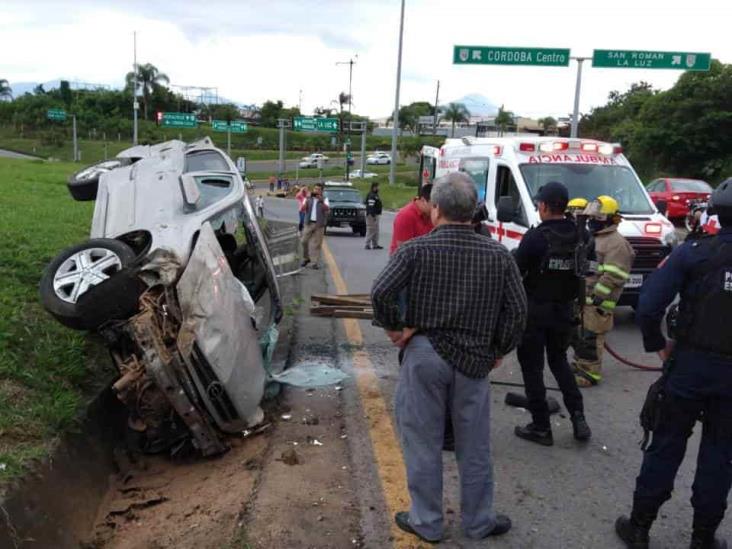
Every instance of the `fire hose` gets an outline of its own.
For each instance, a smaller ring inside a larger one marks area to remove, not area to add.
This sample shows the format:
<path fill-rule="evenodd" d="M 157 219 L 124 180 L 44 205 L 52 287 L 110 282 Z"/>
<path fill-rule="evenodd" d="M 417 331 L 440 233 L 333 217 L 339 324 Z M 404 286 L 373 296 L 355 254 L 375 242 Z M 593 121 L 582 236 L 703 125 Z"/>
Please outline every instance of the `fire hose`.
<path fill-rule="evenodd" d="M 604 347 L 608 352 L 612 356 L 617 360 L 624 364 L 637 369 L 648 371 L 662 371 L 662 367 L 645 365 L 637 363 L 625 358 L 620 355 L 609 346 L 607 342 L 605 342 Z"/>

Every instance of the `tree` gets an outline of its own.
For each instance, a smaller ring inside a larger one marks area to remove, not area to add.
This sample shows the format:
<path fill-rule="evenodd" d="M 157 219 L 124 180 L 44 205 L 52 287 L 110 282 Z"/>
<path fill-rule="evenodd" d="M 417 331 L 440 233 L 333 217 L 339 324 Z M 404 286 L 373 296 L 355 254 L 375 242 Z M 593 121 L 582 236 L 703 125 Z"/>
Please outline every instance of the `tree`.
<path fill-rule="evenodd" d="M 499 109 L 498 113 L 495 119 L 495 124 L 499 130 L 499 135 L 503 135 L 508 127 L 514 124 L 514 116 L 512 112 L 506 111 L 502 105 Z"/>
<path fill-rule="evenodd" d="M 539 125 L 543 128 L 545 135 L 552 129 L 556 129 L 557 125 L 557 120 L 551 116 L 547 116 L 538 120 Z"/>
<path fill-rule="evenodd" d="M 44 90 L 43 84 L 38 84 L 33 90 L 33 94 L 36 95 L 45 95 L 46 93 L 45 88 Z"/>
<path fill-rule="evenodd" d="M 414 132 L 415 134 L 419 133 L 419 118 L 422 116 L 434 116 L 434 106 L 424 100 L 400 107 L 398 117 L 399 115 L 399 125 L 400 129 Z M 388 118 L 387 122 L 393 122 L 393 115 Z"/>
<path fill-rule="evenodd" d="M 469 120 L 470 113 L 463 103 L 450 103 L 445 109 L 443 114 L 443 118 L 448 121 L 452 122 L 451 136 L 454 137 L 455 123 L 468 122 Z"/>
<path fill-rule="evenodd" d="M 261 126 L 268 127 L 277 127 L 277 119 L 282 118 L 283 102 L 279 100 L 275 101 L 268 100 L 264 102 L 259 111 L 259 122 Z"/>
<path fill-rule="evenodd" d="M 60 97 L 66 106 L 68 107 L 71 105 L 73 97 L 69 82 L 65 80 L 61 80 L 58 92 Z"/>
<path fill-rule="evenodd" d="M 162 87 L 170 82 L 168 76 L 160 72 L 153 64 L 148 63 L 137 66 L 137 81 L 138 89 L 142 89 L 143 101 L 143 107 L 144 119 L 148 119 L 148 106 L 150 102 L 150 97 L 157 88 Z M 134 90 L 135 78 L 135 72 L 131 71 L 126 75 L 127 86 L 136 94 L 138 90 Z"/>
<path fill-rule="evenodd" d="M 344 132 L 344 107 L 352 102 L 352 97 L 348 94 L 344 92 L 340 92 L 336 101 L 339 106 L 339 123 L 341 136 Z"/>
<path fill-rule="evenodd" d="M 9 84 L 8 80 L 4 79 L 0 79 L 0 100 L 6 100 L 4 99 L 12 100 L 13 97 L 12 93 L 12 89 Z"/>
<path fill-rule="evenodd" d="M 333 116 L 334 112 L 335 111 L 331 108 L 327 107 L 316 107 L 314 110 L 313 114 L 316 116 L 329 118 Z"/>

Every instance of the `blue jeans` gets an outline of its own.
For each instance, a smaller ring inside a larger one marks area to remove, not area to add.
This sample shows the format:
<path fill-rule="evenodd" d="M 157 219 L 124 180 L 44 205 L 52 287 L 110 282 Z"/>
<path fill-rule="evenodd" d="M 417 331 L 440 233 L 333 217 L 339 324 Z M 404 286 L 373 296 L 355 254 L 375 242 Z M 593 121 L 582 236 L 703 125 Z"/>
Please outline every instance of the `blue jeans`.
<path fill-rule="evenodd" d="M 406 466 L 411 505 L 409 515 L 411 526 L 425 538 L 436 540 L 443 536 L 442 487 L 443 474 L 442 455 L 446 410 L 450 410 L 455 436 L 455 449 L 460 478 L 461 510 L 462 527 L 467 537 L 480 540 L 494 528 L 493 491 L 494 487 L 490 443 L 490 384 L 488 378 L 476 379 L 466 377 L 437 355 L 427 337 L 418 334 L 407 345 L 395 394 L 395 414 Z"/>

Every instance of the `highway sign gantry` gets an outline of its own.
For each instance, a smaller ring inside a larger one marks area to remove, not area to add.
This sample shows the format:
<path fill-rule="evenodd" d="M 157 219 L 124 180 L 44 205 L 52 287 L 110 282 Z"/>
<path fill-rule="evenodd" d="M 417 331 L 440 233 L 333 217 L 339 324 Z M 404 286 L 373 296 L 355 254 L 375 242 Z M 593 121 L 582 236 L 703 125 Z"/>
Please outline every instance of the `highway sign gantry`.
<path fill-rule="evenodd" d="M 309 131 L 332 132 L 337 132 L 339 129 L 339 120 L 335 118 L 297 117 L 295 117 L 293 121 L 293 129 L 297 131 Z"/>
<path fill-rule="evenodd" d="M 454 45 L 453 64 L 508 65 L 551 66 L 568 66 L 570 61 L 570 50 L 561 48 L 537 48 L 478 46 Z"/>
<path fill-rule="evenodd" d="M 634 50 L 593 50 L 592 66 L 599 68 L 627 68 L 650 69 L 672 69 L 694 71 L 706 71 L 710 69 L 711 53 L 683 52 L 669 52 Z"/>
<path fill-rule="evenodd" d="M 197 120 L 195 114 L 172 112 L 163 112 L 161 119 L 161 126 L 165 127 L 186 128 L 197 128 Z"/>

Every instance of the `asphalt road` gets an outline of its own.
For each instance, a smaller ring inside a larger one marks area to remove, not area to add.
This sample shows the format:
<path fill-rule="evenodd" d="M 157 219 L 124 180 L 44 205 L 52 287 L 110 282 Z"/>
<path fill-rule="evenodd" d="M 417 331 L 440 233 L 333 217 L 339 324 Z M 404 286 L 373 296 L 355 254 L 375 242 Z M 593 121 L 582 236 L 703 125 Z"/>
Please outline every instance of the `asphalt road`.
<path fill-rule="evenodd" d="M 6 150 L 0 148 L 0 157 L 4 158 L 25 159 L 34 159 L 38 157 L 36 157 L 29 155 Z"/>
<path fill-rule="evenodd" d="M 247 171 L 251 173 L 260 172 L 269 172 L 276 174 L 279 169 L 279 160 L 258 160 L 247 162 Z M 345 157 L 341 158 L 336 158 L 330 157 L 324 166 L 327 167 L 345 167 Z M 295 171 L 301 158 L 295 159 L 286 159 L 285 164 L 286 171 Z M 314 178 L 318 173 L 317 168 L 300 168 L 301 174 L 312 174 Z M 360 169 L 361 162 L 360 155 L 354 154 L 354 164 L 351 169 Z M 307 156 L 304 152 L 302 156 Z"/>
<path fill-rule="evenodd" d="M 493 385 L 492 432 L 496 509 L 511 516 L 515 526 L 508 535 L 486 542 L 469 542 L 460 533 L 456 466 L 453 454 L 444 454 L 447 538 L 442 547 L 579 548 L 622 548 L 613 530 L 617 515 L 629 512 L 635 480 L 642 458 L 638 443 L 643 436 L 637 419 L 647 387 L 659 374 L 632 369 L 606 355 L 603 385 L 583 391 L 587 418 L 593 430 L 593 440 L 583 445 L 573 440 L 570 421 L 563 415 L 553 415 L 554 447 L 548 449 L 517 438 L 513 433 L 514 426 L 531 421 L 526 411 L 503 404 L 506 392 L 520 390 Z M 371 326 L 369 321 L 359 321 L 363 346 L 378 381 L 378 395 L 364 394 L 358 379 L 362 372 L 345 358 L 340 366 L 356 378 L 344 388 L 346 422 L 352 442 L 350 449 L 362 515 L 361 520 L 366 547 L 381 547 L 388 544 L 395 487 L 404 484 L 386 479 L 380 452 L 384 446 L 383 433 L 368 412 L 370 404 L 363 399 L 380 398 L 391 417 L 394 388 L 398 377 L 396 352 L 380 330 Z M 352 236 L 350 229 L 328 229 L 327 243 L 349 293 L 368 293 L 373 280 L 387 262 L 393 214 L 387 213 L 381 217 L 381 238 L 384 251 L 364 251 L 362 238 Z M 674 498 L 664 505 L 652 532 L 652 549 L 688 547 L 692 516 L 689 502 L 700 429 L 691 437 L 688 454 L 678 473 Z M 617 312 L 616 329 L 608 336 L 608 343 L 627 359 L 656 366 L 659 359 L 642 351 L 641 337 L 630 309 L 622 309 Z M 266 199 L 266 217 L 295 223 L 297 216 L 294 201 Z M 513 352 L 492 375 L 492 381 L 522 382 L 519 366 Z M 348 349 L 348 334 L 339 326 L 336 341 Z M 720 534 L 732 538 L 729 518 L 720 529 Z M 358 351 L 353 351 L 352 363 L 363 361 Z M 336 293 L 333 277 L 329 279 L 329 292 Z M 547 386 L 557 386 L 547 373 Z M 308 269 L 301 276 L 315 276 Z M 324 321 L 312 318 L 313 323 Z"/>

